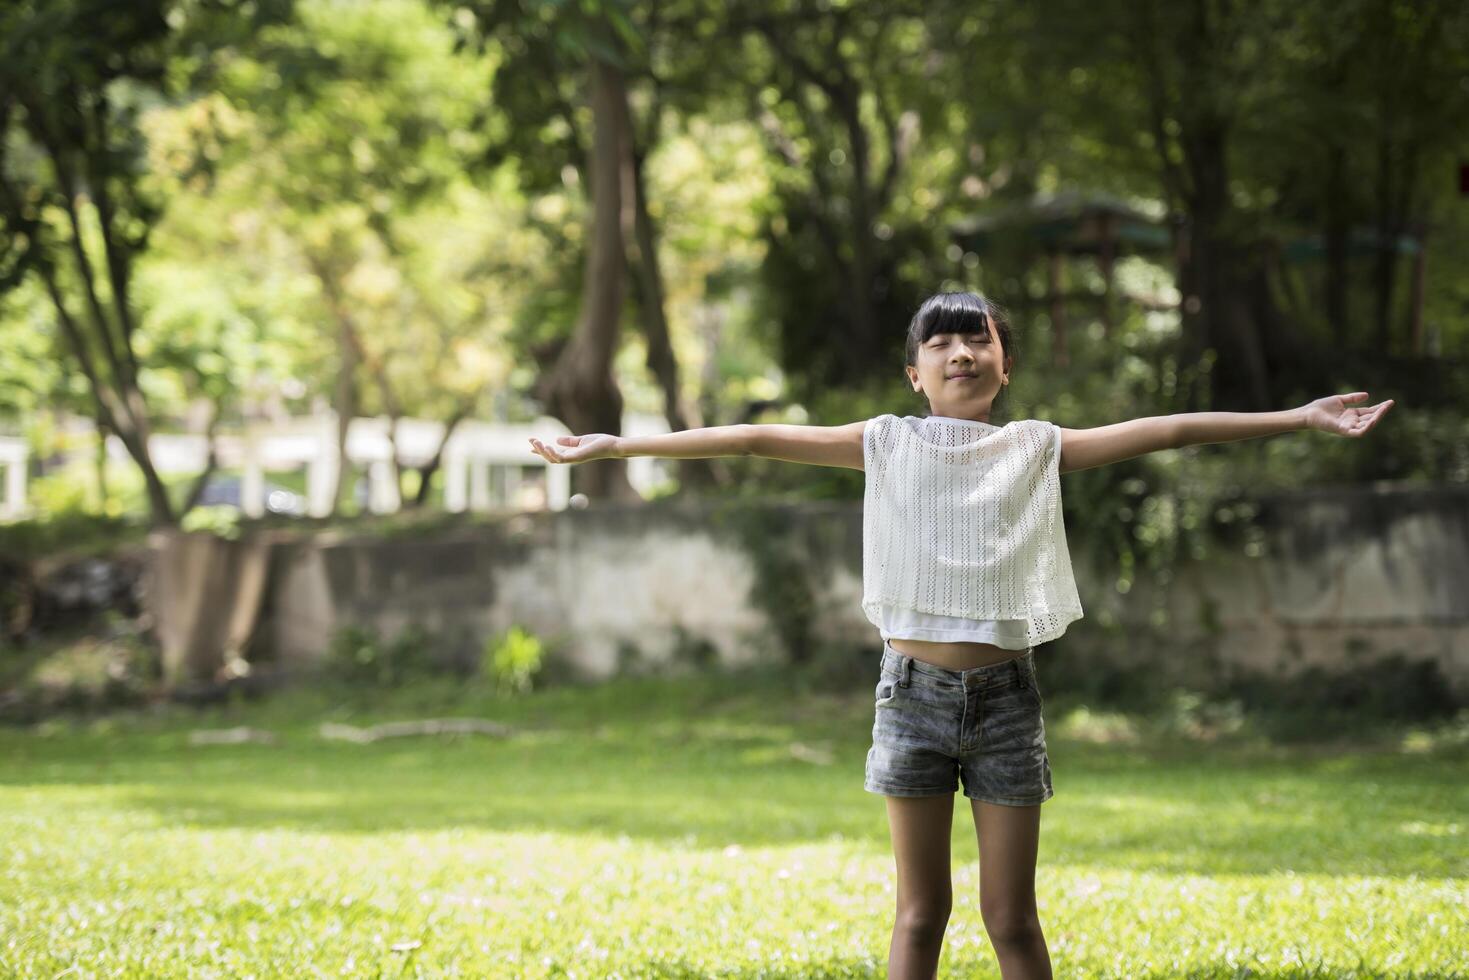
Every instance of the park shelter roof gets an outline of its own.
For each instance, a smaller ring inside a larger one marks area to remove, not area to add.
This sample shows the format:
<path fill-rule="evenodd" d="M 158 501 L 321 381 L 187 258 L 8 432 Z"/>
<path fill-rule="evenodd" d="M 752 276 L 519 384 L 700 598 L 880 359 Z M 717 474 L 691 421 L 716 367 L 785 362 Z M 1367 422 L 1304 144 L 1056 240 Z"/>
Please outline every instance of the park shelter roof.
<path fill-rule="evenodd" d="M 1147 202 L 1133 203 L 1111 195 L 1079 191 L 1063 191 L 1051 194 L 1038 194 L 1029 201 L 1013 203 L 957 220 L 951 227 L 955 240 L 968 251 L 981 252 L 996 238 L 1021 233 L 1032 242 L 1051 250 L 1077 254 L 1101 254 L 1109 237 L 1116 252 L 1165 253 L 1173 247 L 1162 204 Z"/>
<path fill-rule="evenodd" d="M 960 219 L 951 226 L 955 241 L 968 251 L 983 252 L 996 238 L 1020 235 L 1043 250 L 1079 255 L 1101 255 L 1110 232 L 1113 254 L 1165 254 L 1173 247 L 1164 205 L 1155 201 L 1130 201 L 1105 193 L 1070 190 L 1033 196 L 1031 200 L 1007 204 Z M 1349 256 L 1371 255 L 1386 247 L 1402 255 L 1416 255 L 1423 246 L 1420 237 L 1408 232 L 1389 240 L 1371 228 L 1352 228 L 1345 243 Z M 1309 262 L 1324 258 L 1326 250 L 1322 235 L 1309 233 L 1282 242 L 1283 257 L 1289 262 Z"/>

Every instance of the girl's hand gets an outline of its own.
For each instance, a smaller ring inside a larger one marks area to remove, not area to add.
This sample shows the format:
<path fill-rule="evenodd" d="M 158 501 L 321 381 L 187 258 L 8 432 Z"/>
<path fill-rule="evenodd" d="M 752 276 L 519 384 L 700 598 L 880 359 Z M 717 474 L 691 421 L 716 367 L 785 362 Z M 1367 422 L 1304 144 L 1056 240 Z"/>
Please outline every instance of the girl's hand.
<path fill-rule="evenodd" d="M 556 439 L 556 445 L 548 445 L 533 437 L 529 439 L 535 452 L 549 462 L 558 463 L 576 463 L 605 458 L 620 458 L 617 449 L 618 436 L 596 433 L 577 436 L 561 436 Z"/>
<path fill-rule="evenodd" d="M 1367 392 L 1356 392 L 1351 394 L 1322 397 L 1305 406 L 1305 422 L 1306 428 L 1352 437 L 1360 437 L 1373 428 L 1377 422 L 1395 403 L 1390 399 L 1369 407 L 1348 407 L 1347 403 L 1367 399 Z"/>

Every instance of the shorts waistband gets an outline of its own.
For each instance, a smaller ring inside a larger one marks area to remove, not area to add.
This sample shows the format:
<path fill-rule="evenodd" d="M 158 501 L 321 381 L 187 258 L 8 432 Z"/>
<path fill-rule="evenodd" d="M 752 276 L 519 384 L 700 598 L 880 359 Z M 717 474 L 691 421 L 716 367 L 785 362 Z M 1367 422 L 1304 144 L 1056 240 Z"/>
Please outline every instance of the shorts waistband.
<path fill-rule="evenodd" d="M 1019 653 L 1012 659 L 965 670 L 952 670 L 916 659 L 895 649 L 885 639 L 881 661 L 882 672 L 898 675 L 900 686 L 908 687 L 916 675 L 922 684 L 945 687 L 956 687 L 972 689 L 999 686 L 1015 679 L 1024 679 L 1035 674 L 1033 647 Z"/>

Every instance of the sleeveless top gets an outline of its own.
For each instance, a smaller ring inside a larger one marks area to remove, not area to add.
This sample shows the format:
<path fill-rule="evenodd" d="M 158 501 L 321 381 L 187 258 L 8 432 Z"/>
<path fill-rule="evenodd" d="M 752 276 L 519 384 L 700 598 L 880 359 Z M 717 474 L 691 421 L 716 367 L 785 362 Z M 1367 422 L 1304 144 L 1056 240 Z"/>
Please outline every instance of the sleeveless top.
<path fill-rule="evenodd" d="M 1074 581 L 1061 511 L 1059 480 L 1061 427 L 1043 420 L 1018 420 L 1002 426 L 967 419 L 881 415 L 869 420 L 864 432 L 863 611 L 886 639 L 975 640 L 1021 650 L 1059 637 L 1083 612 Z"/>

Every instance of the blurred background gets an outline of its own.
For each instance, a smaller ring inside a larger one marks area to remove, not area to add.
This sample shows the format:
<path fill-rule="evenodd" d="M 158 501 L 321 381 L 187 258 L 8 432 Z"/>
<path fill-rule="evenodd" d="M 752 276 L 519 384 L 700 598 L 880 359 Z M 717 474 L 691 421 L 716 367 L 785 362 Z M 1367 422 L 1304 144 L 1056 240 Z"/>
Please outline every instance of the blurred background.
<path fill-rule="evenodd" d="M 1057 795 L 1048 805 L 1036 893 L 1059 977 L 1421 978 L 1462 976 L 1469 784 L 1469 5 L 1456 0 L 467 0 L 8 0 L 0 6 L 0 957 L 5 976 L 882 976 L 893 915 L 893 859 L 883 800 L 861 790 L 882 641 L 860 610 L 863 473 L 751 458 L 546 465 L 526 439 L 750 423 L 842 424 L 884 413 L 927 414 L 903 376 L 904 332 L 919 302 L 939 290 L 979 289 L 1012 314 L 1014 371 L 993 415 L 1084 428 L 1187 411 L 1275 412 L 1350 391 L 1396 404 L 1364 439 L 1305 432 L 1166 451 L 1061 477 L 1065 529 L 1085 616 L 1035 653 Z M 998 977 L 981 914 L 973 832 L 961 812 L 941 976 Z"/>
<path fill-rule="evenodd" d="M 1363 441 L 1300 434 L 1163 453 L 1065 477 L 1065 517 L 1092 604 L 1083 630 L 1184 619 L 1213 634 L 1259 625 L 1273 595 L 1278 631 L 1238 642 L 1300 661 L 1293 612 L 1315 614 L 1321 664 L 1340 664 L 1343 645 L 1400 643 L 1466 685 L 1464 492 L 1469 476 L 1469 9 L 1455 2 L 751 2 L 297 0 L 11 3 L 0 17 L 0 571 L 7 647 L 42 656 L 46 633 L 110 614 L 158 657 L 155 681 L 227 683 L 261 664 L 317 660 L 349 628 L 437 630 L 465 670 L 516 626 L 543 636 L 582 672 L 605 677 L 632 660 L 666 662 L 692 649 L 727 664 L 777 649 L 799 661 L 877 643 L 855 607 L 861 473 L 752 459 L 630 460 L 547 468 L 525 440 L 571 432 L 646 433 L 745 422 L 843 423 L 885 412 L 926 413 L 902 377 L 904 329 L 917 303 L 939 289 L 980 289 L 1013 315 L 1016 369 L 995 418 L 1043 417 L 1073 428 L 1188 410 L 1274 411 L 1358 389 L 1397 405 Z M 1293 577 L 1247 591 L 1227 560 L 1274 557 Z M 570 612 L 568 591 L 606 581 L 608 609 Z M 12 683 L 40 661 L 12 655 Z"/>

